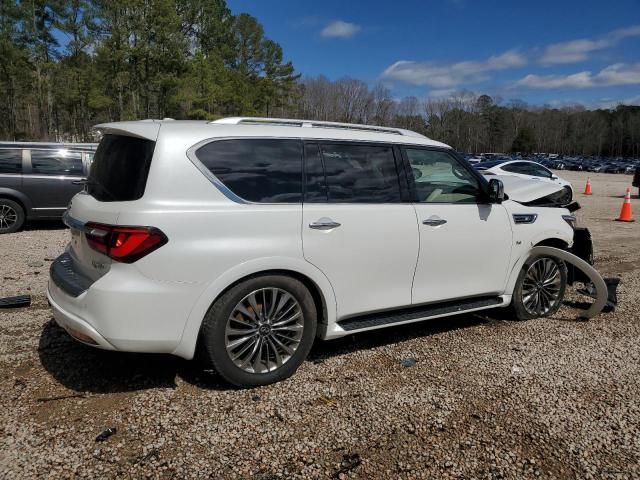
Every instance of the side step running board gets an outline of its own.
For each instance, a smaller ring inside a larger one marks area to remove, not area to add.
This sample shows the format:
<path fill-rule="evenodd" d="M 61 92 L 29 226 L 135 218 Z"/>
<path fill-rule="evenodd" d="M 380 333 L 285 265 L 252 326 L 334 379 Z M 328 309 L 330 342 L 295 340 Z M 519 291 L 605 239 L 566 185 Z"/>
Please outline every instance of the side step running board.
<path fill-rule="evenodd" d="M 443 302 L 421 306 L 405 308 L 388 311 L 372 313 L 349 318 L 339 321 L 338 325 L 347 331 L 352 331 L 420 319 L 425 319 L 436 316 L 450 314 L 459 313 L 470 310 L 499 305 L 503 303 L 502 297 L 484 296 L 455 301 Z"/>

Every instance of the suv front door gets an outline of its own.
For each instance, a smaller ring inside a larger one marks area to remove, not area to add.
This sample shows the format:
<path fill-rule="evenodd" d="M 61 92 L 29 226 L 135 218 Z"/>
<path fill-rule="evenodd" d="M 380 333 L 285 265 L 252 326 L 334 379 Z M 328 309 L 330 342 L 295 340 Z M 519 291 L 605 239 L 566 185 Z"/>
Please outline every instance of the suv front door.
<path fill-rule="evenodd" d="M 406 177 L 400 177 L 397 172 L 402 170 L 401 159 L 394 156 L 394 147 L 383 144 L 308 143 L 305 147 L 305 190 L 302 231 L 304 258 L 323 272 L 333 286 L 337 303 L 338 319 L 361 313 L 411 305 L 411 288 L 418 252 L 418 231 L 413 206 L 407 202 Z"/>
<path fill-rule="evenodd" d="M 480 181 L 474 173 L 448 151 L 416 147 L 406 147 L 403 151 L 413 187 L 414 203 L 419 228 L 420 250 L 412 291 L 412 300 L 415 305 L 483 295 L 504 293 L 512 246 L 512 232 L 507 210 L 501 205 L 487 203 Z"/>

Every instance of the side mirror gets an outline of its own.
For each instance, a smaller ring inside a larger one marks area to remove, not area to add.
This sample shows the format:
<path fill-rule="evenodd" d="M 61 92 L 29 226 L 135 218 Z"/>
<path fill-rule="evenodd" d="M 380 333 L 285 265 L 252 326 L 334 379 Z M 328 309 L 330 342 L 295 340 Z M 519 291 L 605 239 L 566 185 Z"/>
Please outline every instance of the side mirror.
<path fill-rule="evenodd" d="M 558 178 L 558 176 L 554 174 L 552 174 L 550 178 L 552 180 L 557 180 Z"/>
<path fill-rule="evenodd" d="M 489 182 L 489 199 L 491 203 L 500 204 L 504 201 L 505 196 L 504 191 L 504 186 L 502 181 L 498 179 L 491 179 Z"/>

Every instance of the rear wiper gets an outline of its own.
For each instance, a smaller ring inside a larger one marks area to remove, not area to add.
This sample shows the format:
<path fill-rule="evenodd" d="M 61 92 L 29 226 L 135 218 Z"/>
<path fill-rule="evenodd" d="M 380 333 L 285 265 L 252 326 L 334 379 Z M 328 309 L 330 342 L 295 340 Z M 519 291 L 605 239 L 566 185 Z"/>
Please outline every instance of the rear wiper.
<path fill-rule="evenodd" d="M 78 183 L 76 184 L 83 185 L 94 186 L 99 188 L 113 200 L 117 200 L 117 198 L 112 192 L 99 182 L 94 179 L 88 178 L 86 178 L 86 179 L 78 181 Z"/>

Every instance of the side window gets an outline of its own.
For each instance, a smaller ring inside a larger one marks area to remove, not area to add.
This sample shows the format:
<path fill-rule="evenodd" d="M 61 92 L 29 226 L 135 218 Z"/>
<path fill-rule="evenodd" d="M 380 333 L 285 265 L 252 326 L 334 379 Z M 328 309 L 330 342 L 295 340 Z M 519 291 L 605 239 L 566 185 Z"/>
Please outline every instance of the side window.
<path fill-rule="evenodd" d="M 433 150 L 405 148 L 405 151 L 413 174 L 418 202 L 425 203 L 478 203 L 483 195 L 478 179 L 461 165 L 456 158 L 446 152 Z"/>
<path fill-rule="evenodd" d="M 0 149 L 0 173 L 7 174 L 18 174 L 22 173 L 22 149 Z"/>
<path fill-rule="evenodd" d="M 551 178 L 552 174 L 551 172 L 542 166 L 541 165 L 537 165 L 531 164 L 530 167 L 531 175 L 532 175 L 544 178 Z"/>
<path fill-rule="evenodd" d="M 305 147 L 305 192 L 304 201 L 310 203 L 328 202 L 326 180 L 319 147 L 317 144 L 307 144 Z"/>
<path fill-rule="evenodd" d="M 61 148 L 60 150 L 31 150 L 31 155 L 32 173 L 43 175 L 66 176 L 83 176 L 82 158 L 80 152 L 70 152 Z"/>
<path fill-rule="evenodd" d="M 230 190 L 239 197 L 247 201 L 269 203 L 293 203 L 302 201 L 302 143 L 298 140 L 262 139 L 236 139 L 213 141 L 199 148 L 195 153 L 200 162 Z"/>
<path fill-rule="evenodd" d="M 322 162 L 324 167 L 328 192 L 328 201 L 335 203 L 395 203 L 401 201 L 400 184 L 392 147 L 387 145 L 357 145 L 335 144 L 320 144 Z"/>

